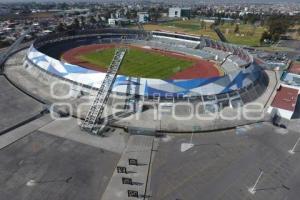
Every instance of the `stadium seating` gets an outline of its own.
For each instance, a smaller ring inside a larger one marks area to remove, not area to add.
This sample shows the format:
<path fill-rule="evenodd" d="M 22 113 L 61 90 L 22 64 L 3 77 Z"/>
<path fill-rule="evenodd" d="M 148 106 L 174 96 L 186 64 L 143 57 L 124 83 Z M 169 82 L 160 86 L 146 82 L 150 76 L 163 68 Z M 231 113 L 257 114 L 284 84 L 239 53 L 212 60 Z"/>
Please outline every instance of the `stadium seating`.
<path fill-rule="evenodd" d="M 41 52 L 55 59 L 59 60 L 62 52 L 69 49 L 82 45 L 93 44 L 126 43 L 144 46 L 196 56 L 206 59 L 214 59 L 219 62 L 221 67 L 225 73 L 224 77 L 213 78 L 205 80 L 188 80 L 182 83 L 170 80 L 166 81 L 162 80 L 148 80 L 142 79 L 141 82 L 146 90 L 143 90 L 146 99 L 155 99 L 151 95 L 158 92 L 164 93 L 163 88 L 170 87 L 174 88 L 174 94 L 172 94 L 172 101 L 182 101 L 188 98 L 192 101 L 202 101 L 203 105 L 202 112 L 211 111 L 216 107 L 220 110 L 225 107 L 230 106 L 234 107 L 249 102 L 256 98 L 264 91 L 266 84 L 261 76 L 263 76 L 261 72 L 255 72 L 256 68 L 252 64 L 253 60 L 251 55 L 246 51 L 239 47 L 221 42 L 208 39 L 203 37 L 198 40 L 190 42 L 186 41 L 186 36 L 182 36 L 182 41 L 178 35 L 174 38 L 170 37 L 155 37 L 148 39 L 144 31 L 127 29 L 102 29 L 100 30 L 83 30 L 49 35 L 38 39 L 34 42 L 32 50 L 33 57 L 27 57 L 28 64 L 41 68 L 38 64 L 41 56 Z M 68 79 L 67 75 L 70 74 L 73 78 L 77 72 L 76 66 L 60 66 L 59 69 L 65 67 L 66 72 L 61 73 L 51 64 L 43 68 L 48 73 L 56 73 L 55 76 L 62 78 Z M 170 99 L 165 99 L 162 95 L 157 101 L 170 101 Z M 180 90 L 185 91 L 180 94 Z M 178 88 L 179 93 L 175 91 Z M 95 73 L 90 71 L 87 73 Z M 155 81 L 152 85 L 151 81 Z M 124 77 L 119 78 L 124 80 Z M 55 52 L 53 48 L 57 49 Z"/>

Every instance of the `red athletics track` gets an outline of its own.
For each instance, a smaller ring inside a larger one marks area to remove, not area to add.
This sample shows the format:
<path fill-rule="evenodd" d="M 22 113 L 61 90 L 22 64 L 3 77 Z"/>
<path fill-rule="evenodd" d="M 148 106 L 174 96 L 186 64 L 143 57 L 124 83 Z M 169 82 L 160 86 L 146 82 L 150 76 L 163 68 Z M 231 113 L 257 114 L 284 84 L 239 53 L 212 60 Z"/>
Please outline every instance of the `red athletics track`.
<path fill-rule="evenodd" d="M 187 60 L 194 62 L 192 66 L 185 69 L 185 70 L 176 73 L 169 79 L 186 79 L 205 78 L 221 76 L 223 72 L 220 72 L 216 63 L 206 60 L 201 59 L 196 57 L 187 55 L 182 53 L 179 53 L 157 49 L 152 48 L 150 49 L 138 46 L 128 45 L 132 48 L 136 48 L 140 49 L 144 51 L 148 51 L 157 52 L 161 54 L 179 58 Z M 85 61 L 82 61 L 79 57 L 80 55 L 85 54 L 91 52 L 109 48 L 113 48 L 120 45 L 114 44 L 96 44 L 92 45 L 88 45 L 75 48 L 70 50 L 66 52 L 62 55 L 62 59 L 67 62 L 72 64 L 77 65 L 98 71 L 102 72 L 106 72 L 106 69 L 100 66 L 95 65 Z"/>

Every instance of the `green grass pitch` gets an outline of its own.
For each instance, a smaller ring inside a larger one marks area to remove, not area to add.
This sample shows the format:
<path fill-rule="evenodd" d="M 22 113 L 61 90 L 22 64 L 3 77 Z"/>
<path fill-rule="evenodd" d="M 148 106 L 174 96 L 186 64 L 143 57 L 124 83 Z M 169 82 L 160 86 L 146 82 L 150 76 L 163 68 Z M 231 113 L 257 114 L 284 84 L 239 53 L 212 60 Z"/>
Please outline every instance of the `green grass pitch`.
<path fill-rule="evenodd" d="M 134 48 L 129 48 L 122 63 L 120 70 L 120 74 L 136 77 L 154 78 L 163 79 L 168 79 L 177 72 L 185 69 L 193 65 L 193 62 L 184 59 L 160 54 L 155 52 L 146 51 Z M 103 68 L 108 68 L 113 58 L 115 50 L 114 48 L 109 48 L 98 51 L 90 52 L 79 56 L 80 59 Z"/>

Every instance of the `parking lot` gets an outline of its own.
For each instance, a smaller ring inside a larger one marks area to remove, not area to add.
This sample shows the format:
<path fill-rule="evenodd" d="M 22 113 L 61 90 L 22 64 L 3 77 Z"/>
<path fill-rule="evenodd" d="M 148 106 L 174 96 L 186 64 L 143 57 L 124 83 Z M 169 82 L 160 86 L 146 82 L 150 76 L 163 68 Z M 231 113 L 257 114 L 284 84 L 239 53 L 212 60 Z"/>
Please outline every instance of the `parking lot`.
<path fill-rule="evenodd" d="M 116 165 L 121 155 L 115 153 L 109 152 L 102 149 L 83 144 L 51 135 L 39 131 L 35 131 L 0 150 L 0 156 L 1 163 L 0 168 L 0 195 L 1 199 L 19 200 L 24 199 L 32 200 L 51 199 L 76 200 L 81 200 L 85 199 L 92 200 L 100 199 L 108 183 Z"/>
<path fill-rule="evenodd" d="M 0 132 L 18 124 L 19 123 L 24 121 L 40 113 L 44 109 L 42 104 L 38 102 L 32 98 L 26 95 L 16 88 L 10 84 L 4 76 L 0 76 L 0 113 Z"/>
<path fill-rule="evenodd" d="M 300 164 L 300 154 L 296 152 L 293 156 L 287 151 L 292 148 L 300 134 L 298 133 L 277 128 L 269 124 L 254 124 L 256 125 L 240 127 L 235 130 L 211 133 L 195 134 L 192 139 L 191 136 L 178 135 L 172 135 L 162 139 L 156 153 L 153 165 L 151 183 L 151 191 L 152 199 L 159 200 L 159 199 L 170 200 L 178 199 L 183 200 L 199 200 L 230 199 L 234 200 L 241 199 L 259 199 L 263 200 L 270 199 L 274 200 L 291 199 L 298 199 L 299 193 L 298 187 L 300 186 L 299 176 Z M 257 185 L 255 194 L 250 194 L 248 189 L 253 186 L 262 169 L 263 174 Z M 191 140 L 195 146 L 185 151 L 181 147 L 185 143 L 190 143 Z"/>

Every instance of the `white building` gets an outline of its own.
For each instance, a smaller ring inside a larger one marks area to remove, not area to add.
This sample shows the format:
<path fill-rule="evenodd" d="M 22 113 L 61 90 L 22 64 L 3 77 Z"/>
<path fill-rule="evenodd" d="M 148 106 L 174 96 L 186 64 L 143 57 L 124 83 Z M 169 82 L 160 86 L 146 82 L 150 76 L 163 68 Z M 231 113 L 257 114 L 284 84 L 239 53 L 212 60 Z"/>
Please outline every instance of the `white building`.
<path fill-rule="evenodd" d="M 173 7 L 169 8 L 169 17 L 173 18 L 177 17 L 181 17 L 181 8 L 177 7 Z"/>
<path fill-rule="evenodd" d="M 116 25 L 116 19 L 114 18 L 109 18 L 108 20 L 108 24 L 113 26 Z"/>
<path fill-rule="evenodd" d="M 130 24 L 130 20 L 126 18 L 109 18 L 108 20 L 108 24 L 111 26 L 122 25 L 126 25 Z"/>
<path fill-rule="evenodd" d="M 175 18 L 179 17 L 177 18 L 183 17 L 190 18 L 191 16 L 191 8 L 182 8 L 176 7 L 172 7 L 170 8 L 169 9 L 169 17 L 171 18 Z"/>
<path fill-rule="evenodd" d="M 149 21 L 149 13 L 147 12 L 138 12 L 137 14 L 138 18 L 138 22 L 141 23 L 145 23 Z"/>

